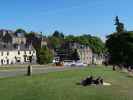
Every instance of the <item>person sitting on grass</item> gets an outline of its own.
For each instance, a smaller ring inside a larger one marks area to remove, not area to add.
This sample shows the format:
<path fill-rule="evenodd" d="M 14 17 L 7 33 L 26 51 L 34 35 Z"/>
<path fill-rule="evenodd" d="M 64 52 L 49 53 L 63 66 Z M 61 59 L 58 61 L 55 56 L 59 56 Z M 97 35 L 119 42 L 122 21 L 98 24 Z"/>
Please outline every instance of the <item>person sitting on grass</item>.
<path fill-rule="evenodd" d="M 76 83 L 80 85 L 86 86 L 94 84 L 96 85 L 103 84 L 103 79 L 100 77 L 96 78 L 98 79 L 93 79 L 93 76 L 89 76 L 91 77 L 88 77 L 83 80 L 79 83 Z"/>
<path fill-rule="evenodd" d="M 93 76 L 89 76 L 91 77 L 88 77 L 85 79 L 81 81 L 81 85 L 85 86 L 90 85 L 92 84 L 93 80 Z"/>
<path fill-rule="evenodd" d="M 97 85 L 102 84 L 103 84 L 103 79 L 100 77 L 99 77 L 95 80 L 93 80 L 93 83 Z"/>

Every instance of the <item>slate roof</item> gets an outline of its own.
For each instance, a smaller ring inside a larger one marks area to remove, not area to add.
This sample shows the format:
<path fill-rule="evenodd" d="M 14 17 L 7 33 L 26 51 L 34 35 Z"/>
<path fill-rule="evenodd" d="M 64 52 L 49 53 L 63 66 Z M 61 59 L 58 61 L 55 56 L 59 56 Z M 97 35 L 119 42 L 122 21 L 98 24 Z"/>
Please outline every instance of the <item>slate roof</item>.
<path fill-rule="evenodd" d="M 4 43 L 0 43 L 0 51 L 11 51 L 18 50 L 23 51 L 34 50 L 33 46 L 32 45 L 22 44 L 19 45 L 15 44 L 10 44 Z"/>

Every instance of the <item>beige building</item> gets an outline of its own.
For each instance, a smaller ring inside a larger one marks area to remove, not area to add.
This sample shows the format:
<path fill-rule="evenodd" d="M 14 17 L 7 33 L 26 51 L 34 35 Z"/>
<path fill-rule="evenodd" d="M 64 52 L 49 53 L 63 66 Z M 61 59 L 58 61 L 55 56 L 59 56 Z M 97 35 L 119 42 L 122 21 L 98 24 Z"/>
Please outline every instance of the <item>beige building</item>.
<path fill-rule="evenodd" d="M 13 64 L 25 64 L 32 63 L 36 63 L 36 53 L 35 49 L 31 48 L 27 48 L 21 45 L 20 45 L 16 48 L 17 47 L 13 47 L 10 45 L 11 46 L 7 45 L 5 46 L 9 46 L 7 47 L 3 47 L 6 45 L 3 46 L 3 44 L 0 48 L 0 65 Z"/>
<path fill-rule="evenodd" d="M 85 64 L 92 64 L 92 59 L 93 53 L 90 47 L 89 46 L 80 44 L 75 42 L 72 42 L 69 44 L 72 49 L 77 49 L 79 56 L 80 62 L 84 63 Z"/>
<path fill-rule="evenodd" d="M 55 52 L 55 61 L 57 57 L 59 62 L 59 60 L 61 60 L 65 62 L 69 62 L 67 61 L 72 62 L 73 62 L 74 58 L 73 60 L 73 51 L 76 50 L 78 54 L 79 58 L 78 62 L 80 62 L 86 64 L 92 64 L 92 59 L 93 53 L 90 47 L 86 45 L 84 45 L 74 42 L 67 42 L 63 44 L 61 48 L 62 49 L 64 50 L 57 49 Z"/>
<path fill-rule="evenodd" d="M 93 56 L 93 62 L 92 60 L 93 64 L 100 65 L 104 63 L 105 61 L 105 56 L 103 54 L 99 54 L 99 55 L 94 53 Z"/>
<path fill-rule="evenodd" d="M 0 65 L 11 64 L 21 64 L 36 63 L 36 51 L 32 46 L 31 44 L 27 44 L 26 42 L 26 38 L 24 33 L 16 33 L 12 31 L 8 30 L 0 30 Z"/>
<path fill-rule="evenodd" d="M 91 49 L 89 48 L 91 47 L 86 46 L 82 48 L 79 48 L 78 51 L 80 57 L 80 61 L 86 64 L 92 64 L 92 54 L 93 54 Z"/>

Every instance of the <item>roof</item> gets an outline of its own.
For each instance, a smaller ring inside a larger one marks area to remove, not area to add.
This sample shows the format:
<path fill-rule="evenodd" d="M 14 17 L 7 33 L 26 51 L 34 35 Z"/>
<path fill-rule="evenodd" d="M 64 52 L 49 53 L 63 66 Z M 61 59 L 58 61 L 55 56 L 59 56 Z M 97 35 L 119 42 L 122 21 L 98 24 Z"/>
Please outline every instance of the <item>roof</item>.
<path fill-rule="evenodd" d="M 22 44 L 19 45 L 15 44 L 10 44 L 4 43 L 0 43 L 0 51 L 9 51 L 18 50 L 22 51 L 35 50 L 32 45 Z"/>

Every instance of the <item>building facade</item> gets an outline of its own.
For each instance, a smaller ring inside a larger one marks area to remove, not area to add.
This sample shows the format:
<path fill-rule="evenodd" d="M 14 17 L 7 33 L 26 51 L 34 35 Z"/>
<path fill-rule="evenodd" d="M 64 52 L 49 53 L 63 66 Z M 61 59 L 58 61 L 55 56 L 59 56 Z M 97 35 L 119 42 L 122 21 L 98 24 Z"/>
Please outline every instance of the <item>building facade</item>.
<path fill-rule="evenodd" d="M 81 62 L 85 64 L 92 64 L 92 61 L 93 53 L 89 46 L 80 44 L 81 43 L 71 42 L 64 42 L 66 43 L 62 44 L 61 49 L 57 49 L 55 52 L 55 58 L 58 58 L 58 61 L 60 59 L 64 61 L 65 62 L 70 61 L 68 62 L 73 61 L 72 57 L 73 59 L 73 53 L 75 49 L 78 53 L 80 63 Z"/>
<path fill-rule="evenodd" d="M 69 45 L 71 49 L 77 49 L 79 56 L 80 62 L 81 62 L 85 64 L 92 64 L 92 61 L 93 53 L 90 47 L 89 46 L 80 44 L 75 42 L 71 42 L 70 44 L 69 42 Z"/>
<path fill-rule="evenodd" d="M 36 62 L 36 50 L 33 48 L 32 44 L 30 44 L 26 43 L 26 38 L 24 34 L 22 33 L 14 33 L 13 31 L 5 30 L 0 30 L 0 65 L 13 64 L 31 64 L 29 63 L 35 64 Z"/>
<path fill-rule="evenodd" d="M 92 63 L 97 65 L 101 65 L 104 64 L 104 63 L 106 60 L 107 59 L 105 55 L 103 54 L 97 54 L 93 53 L 93 59 Z"/>

